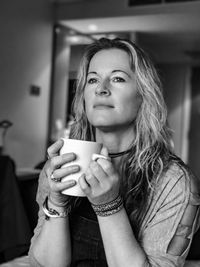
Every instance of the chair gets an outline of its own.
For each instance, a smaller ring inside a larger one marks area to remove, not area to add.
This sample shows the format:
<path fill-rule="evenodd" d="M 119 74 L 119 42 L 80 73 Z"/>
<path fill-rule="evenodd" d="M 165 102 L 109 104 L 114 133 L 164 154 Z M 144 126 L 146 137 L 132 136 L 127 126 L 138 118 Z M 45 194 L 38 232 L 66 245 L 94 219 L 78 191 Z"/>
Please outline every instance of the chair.
<path fill-rule="evenodd" d="M 8 261 L 20 256 L 26 254 L 30 245 L 30 241 L 32 233 L 26 213 L 20 192 L 19 186 L 15 172 L 15 164 L 13 160 L 8 156 L 0 156 L 0 197 L 1 195 L 0 208 L 1 212 L 0 213 L 0 262 Z"/>

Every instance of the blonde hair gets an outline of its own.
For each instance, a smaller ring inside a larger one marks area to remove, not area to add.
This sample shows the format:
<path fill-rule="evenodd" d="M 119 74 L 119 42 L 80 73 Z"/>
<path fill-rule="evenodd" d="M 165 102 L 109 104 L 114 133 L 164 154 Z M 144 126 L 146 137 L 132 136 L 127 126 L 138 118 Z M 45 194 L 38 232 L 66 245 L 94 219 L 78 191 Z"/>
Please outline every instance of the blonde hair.
<path fill-rule="evenodd" d="M 171 151 L 170 132 L 167 126 L 167 109 L 163 97 L 161 84 L 156 71 L 152 63 L 144 51 L 128 40 L 120 39 L 111 39 L 103 38 L 96 41 L 92 44 L 88 46 L 83 56 L 78 75 L 76 90 L 73 106 L 73 113 L 75 121 L 72 127 L 71 138 L 86 140 L 95 140 L 94 130 L 87 118 L 84 103 L 84 88 L 86 83 L 86 79 L 90 61 L 97 52 L 102 50 L 116 48 L 125 51 L 129 56 L 131 69 L 135 72 L 138 91 L 142 98 L 142 102 L 133 125 L 135 132 L 135 138 L 130 152 L 121 163 L 122 183 L 122 191 L 125 199 L 127 211 L 136 220 L 138 225 L 142 218 L 144 205 L 149 195 L 152 191 L 156 182 L 163 171 L 172 152 Z M 135 206 L 134 211 L 132 206 Z"/>

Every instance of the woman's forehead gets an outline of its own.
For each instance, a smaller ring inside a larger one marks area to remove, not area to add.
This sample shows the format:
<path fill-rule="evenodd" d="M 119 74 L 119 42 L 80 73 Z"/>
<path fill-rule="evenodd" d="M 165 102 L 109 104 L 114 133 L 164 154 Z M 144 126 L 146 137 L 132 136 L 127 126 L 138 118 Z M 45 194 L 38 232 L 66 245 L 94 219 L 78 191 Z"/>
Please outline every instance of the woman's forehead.
<path fill-rule="evenodd" d="M 90 62 L 88 71 L 96 71 L 96 70 L 104 68 L 104 69 L 109 68 L 115 68 L 119 69 L 128 68 L 130 69 L 130 58 L 127 52 L 121 49 L 115 48 L 111 48 L 109 49 L 105 49 L 98 52 L 93 56 Z"/>

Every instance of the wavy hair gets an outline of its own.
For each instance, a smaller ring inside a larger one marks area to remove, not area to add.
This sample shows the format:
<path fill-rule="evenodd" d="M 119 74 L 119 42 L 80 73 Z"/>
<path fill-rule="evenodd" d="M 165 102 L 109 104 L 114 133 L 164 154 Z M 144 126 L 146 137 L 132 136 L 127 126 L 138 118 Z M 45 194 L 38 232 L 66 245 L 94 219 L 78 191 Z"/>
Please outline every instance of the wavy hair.
<path fill-rule="evenodd" d="M 79 69 L 76 87 L 76 92 L 73 104 L 73 114 L 75 121 L 72 127 L 71 134 L 71 138 L 86 140 L 95 140 L 95 131 L 88 121 L 85 110 L 84 101 L 84 90 L 90 61 L 95 54 L 100 51 L 115 48 L 125 51 L 129 56 L 131 70 L 135 72 L 136 78 L 137 89 L 142 98 L 142 102 L 133 125 L 135 132 L 135 138 L 132 144 L 130 153 L 121 161 L 122 187 L 122 191 L 126 204 L 127 213 L 136 221 L 136 226 L 140 225 L 144 211 L 144 207 L 148 198 L 160 176 L 163 172 L 171 153 L 171 136 L 170 131 L 167 126 L 167 111 L 162 92 L 162 87 L 158 76 L 154 66 L 143 50 L 129 40 L 121 39 L 113 39 L 101 38 L 88 46 L 83 56 Z"/>

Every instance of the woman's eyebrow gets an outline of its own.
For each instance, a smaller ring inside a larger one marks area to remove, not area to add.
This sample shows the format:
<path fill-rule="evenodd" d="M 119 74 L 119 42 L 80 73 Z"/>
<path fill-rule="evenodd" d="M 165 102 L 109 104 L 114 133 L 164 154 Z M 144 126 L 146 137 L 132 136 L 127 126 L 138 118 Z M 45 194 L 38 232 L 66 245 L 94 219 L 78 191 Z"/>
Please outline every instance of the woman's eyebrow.
<path fill-rule="evenodd" d="M 130 74 L 123 70 L 113 70 L 112 73 L 119 72 L 121 72 L 125 74 L 129 77 L 131 78 Z"/>
<path fill-rule="evenodd" d="M 125 71 L 121 70 L 113 70 L 112 73 L 119 72 L 125 73 L 127 76 L 131 77 L 130 74 Z M 93 71 L 91 71 L 87 73 L 87 75 L 92 74 L 98 75 L 97 74 L 97 72 Z"/>
<path fill-rule="evenodd" d="M 91 71 L 87 73 L 87 75 L 92 74 L 97 74 L 97 72 L 93 71 Z"/>

